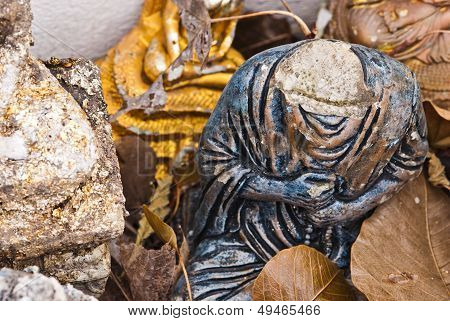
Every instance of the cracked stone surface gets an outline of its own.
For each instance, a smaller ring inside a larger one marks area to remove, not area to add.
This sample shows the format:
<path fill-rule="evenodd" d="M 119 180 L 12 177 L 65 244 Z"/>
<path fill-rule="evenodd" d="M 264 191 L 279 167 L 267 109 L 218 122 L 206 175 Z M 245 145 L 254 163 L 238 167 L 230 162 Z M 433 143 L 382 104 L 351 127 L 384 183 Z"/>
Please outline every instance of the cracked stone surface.
<path fill-rule="evenodd" d="M 94 297 L 87 295 L 76 289 L 71 285 L 61 285 L 54 277 L 47 277 L 39 273 L 39 269 L 36 267 L 28 267 L 24 271 L 20 271 L 4 268 L 0 270 L 0 301 L 96 301 Z"/>
<path fill-rule="evenodd" d="M 98 286 L 105 282 L 109 272 L 109 251 L 105 243 L 123 233 L 125 211 L 119 168 L 101 89 L 98 70 L 93 63 L 84 59 L 53 59 L 44 63 L 33 57 L 29 52 L 31 40 L 31 12 L 28 0 L 2 3 L 0 10 L 0 266 L 11 266 L 35 260 L 39 262 L 43 272 L 54 276 L 64 283 L 86 284 L 92 281 L 94 293 L 99 291 Z"/>
<path fill-rule="evenodd" d="M 52 254 L 26 260 L 18 260 L 13 262 L 8 266 L 16 270 L 21 270 L 29 266 L 37 266 L 43 274 L 54 277 L 64 284 L 70 283 L 71 285 L 87 294 L 97 297 L 101 296 L 104 291 L 110 271 L 111 259 L 109 248 L 105 243 L 95 248 L 78 250 L 61 254 Z"/>

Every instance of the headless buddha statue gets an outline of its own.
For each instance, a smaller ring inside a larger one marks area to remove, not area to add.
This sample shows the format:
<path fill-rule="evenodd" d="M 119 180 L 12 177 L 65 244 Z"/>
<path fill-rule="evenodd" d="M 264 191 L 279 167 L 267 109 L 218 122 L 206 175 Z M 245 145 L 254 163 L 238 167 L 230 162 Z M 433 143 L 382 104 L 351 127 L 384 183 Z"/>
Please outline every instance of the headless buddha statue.
<path fill-rule="evenodd" d="M 348 268 L 350 248 L 358 233 L 362 221 L 374 207 L 389 199 L 407 182 L 419 174 L 427 152 L 426 127 L 418 85 L 414 75 L 406 66 L 379 52 L 365 47 L 332 40 L 312 40 L 274 48 L 257 55 L 247 61 L 235 74 L 225 89 L 203 132 L 197 156 L 198 168 L 202 178 L 203 190 L 190 235 L 195 248 L 188 266 L 189 278 L 195 300 L 228 300 L 249 299 L 249 289 L 264 265 L 280 250 L 301 244 L 312 246 L 325 254 L 341 268 Z M 176 288 L 177 295 L 183 295 L 183 279 Z"/>
<path fill-rule="evenodd" d="M 223 89 L 237 68 L 243 61 L 241 55 L 231 47 L 236 21 L 212 24 L 212 34 L 213 42 L 207 63 L 203 69 L 198 61 L 193 61 L 186 64 L 181 75 L 174 80 L 164 84 L 168 97 L 166 105 L 158 112 L 147 115 L 142 111 L 133 111 L 119 117 L 113 125 L 113 133 L 116 141 L 122 136 L 136 133 L 146 140 L 156 153 L 157 159 L 156 179 L 160 179 L 167 175 L 171 162 L 183 148 L 194 147 L 200 136 L 201 132 Z M 140 18 L 136 26 L 113 48 L 108 52 L 107 57 L 99 62 L 105 99 L 107 103 L 109 113 L 114 115 L 123 105 L 123 95 L 135 97 L 143 94 L 157 77 L 166 70 L 187 46 L 187 34 L 181 23 L 177 6 L 170 0 L 145 0 Z M 204 0 L 212 18 L 235 15 L 240 12 L 242 5 L 241 0 L 228 0 L 222 1 Z"/>
<path fill-rule="evenodd" d="M 450 36 L 449 32 L 450 24 L 450 0 L 330 0 L 330 9 L 333 13 L 333 18 L 329 26 L 329 33 L 331 37 L 349 42 L 361 44 L 370 47 L 376 48 L 405 63 L 409 68 L 415 72 L 421 87 L 423 101 L 429 101 L 442 108 L 450 110 Z"/>

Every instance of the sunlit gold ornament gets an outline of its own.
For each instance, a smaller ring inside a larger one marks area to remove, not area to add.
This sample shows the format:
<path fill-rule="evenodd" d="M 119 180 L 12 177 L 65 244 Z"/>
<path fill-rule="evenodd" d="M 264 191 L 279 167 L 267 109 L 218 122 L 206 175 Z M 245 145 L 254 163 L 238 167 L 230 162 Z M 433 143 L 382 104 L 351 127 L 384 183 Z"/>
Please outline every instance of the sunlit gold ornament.
<path fill-rule="evenodd" d="M 213 41 L 207 64 L 201 70 L 201 64 L 195 59 L 185 65 L 181 75 L 174 81 L 164 84 L 168 97 L 165 107 L 158 112 L 147 115 L 142 111 L 133 111 L 120 116 L 113 125 L 113 135 L 116 141 L 129 132 L 137 133 L 147 140 L 156 153 L 158 162 L 156 178 L 161 179 L 167 175 L 171 162 L 184 147 L 195 147 L 204 126 L 219 98 L 222 90 L 236 69 L 243 61 L 242 56 L 231 47 L 236 20 L 212 24 L 212 35 Z M 110 49 L 106 57 L 98 62 L 101 72 L 104 93 L 110 115 L 114 114 L 121 108 L 123 101 L 123 94 L 133 97 L 142 95 L 159 75 L 164 72 L 187 46 L 187 34 L 181 23 L 177 6 L 170 0 L 145 0 L 139 22 L 114 48 Z M 239 0 L 227 0 L 223 1 L 205 0 L 211 18 L 223 17 L 239 14 L 243 3 Z"/>
<path fill-rule="evenodd" d="M 362 44 L 366 46 L 376 48 L 405 63 L 409 68 L 415 72 L 421 86 L 422 99 L 433 104 L 437 113 L 444 119 L 450 114 L 450 0 L 331 0 L 330 9 L 333 14 L 333 18 L 329 25 L 329 34 L 332 38 L 341 39 L 349 42 Z M 431 139 L 431 143 L 437 147 L 442 148 L 450 144 L 450 126 L 446 126 L 447 130 L 439 129 L 440 133 Z M 438 130 L 429 126 L 430 131 Z M 426 112 L 435 112 L 426 108 Z"/>

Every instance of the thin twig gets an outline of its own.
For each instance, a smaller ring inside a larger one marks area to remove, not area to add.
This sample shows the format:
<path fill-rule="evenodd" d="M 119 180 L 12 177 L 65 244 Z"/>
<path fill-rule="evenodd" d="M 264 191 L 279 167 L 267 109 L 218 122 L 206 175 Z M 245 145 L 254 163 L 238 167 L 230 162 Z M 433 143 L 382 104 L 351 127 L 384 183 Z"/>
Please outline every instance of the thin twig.
<path fill-rule="evenodd" d="M 450 33 L 450 30 L 434 30 L 432 31 L 431 31 L 418 38 L 418 40 L 422 40 L 428 37 L 434 35 L 432 34 L 446 33 Z"/>
<path fill-rule="evenodd" d="M 125 221 L 125 228 L 126 228 L 132 233 L 135 235 L 137 235 L 137 232 L 135 228 L 127 221 Z"/>
<path fill-rule="evenodd" d="M 282 4 L 285 8 L 286 10 L 292 13 L 293 13 L 293 11 L 290 7 L 286 0 L 280 0 Z"/>
<path fill-rule="evenodd" d="M 286 39 L 288 39 L 293 36 L 289 33 L 285 33 L 278 35 L 271 38 L 265 39 L 256 43 L 254 43 L 246 47 L 242 48 L 240 48 L 240 52 L 242 53 L 247 52 L 256 48 L 257 48 L 272 44 L 272 43 Z"/>
<path fill-rule="evenodd" d="M 175 186 L 175 205 L 173 209 L 169 215 L 169 219 L 168 220 L 169 222 L 175 217 L 177 212 L 179 208 L 181 197 L 181 192 L 180 188 L 177 187 L 179 186 Z"/>
<path fill-rule="evenodd" d="M 307 37 L 311 35 L 311 32 L 309 28 L 303 20 L 298 16 L 290 12 L 281 10 L 269 10 L 267 11 L 263 11 L 241 15 L 227 17 L 217 18 L 211 19 L 211 23 L 214 23 L 226 21 L 244 19 L 258 16 L 267 15 L 273 15 L 278 14 L 287 16 L 291 17 L 296 20 L 302 31 L 305 35 Z"/>
<path fill-rule="evenodd" d="M 132 301 L 124 289 L 116 276 L 113 271 L 111 271 L 111 275 L 114 282 L 117 286 L 121 292 L 124 297 L 125 297 L 127 301 Z"/>

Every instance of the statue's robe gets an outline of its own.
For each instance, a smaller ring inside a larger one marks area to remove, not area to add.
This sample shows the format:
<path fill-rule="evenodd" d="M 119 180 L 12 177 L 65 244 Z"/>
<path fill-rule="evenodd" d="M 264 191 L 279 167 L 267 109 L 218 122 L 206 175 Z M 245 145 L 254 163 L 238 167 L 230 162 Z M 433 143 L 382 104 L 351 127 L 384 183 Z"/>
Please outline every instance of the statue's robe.
<path fill-rule="evenodd" d="M 341 267 L 348 267 L 349 249 L 359 231 L 362 215 L 342 224 L 318 227 L 309 222 L 307 210 L 284 203 L 251 200 L 242 196 L 248 180 L 255 175 L 287 179 L 298 176 L 307 171 L 329 171 L 342 178 L 342 184 L 333 197 L 342 201 L 350 201 L 370 192 L 371 188 L 384 179 L 398 181 L 399 186 L 417 175 L 424 160 L 427 148 L 424 118 L 414 75 L 403 66 L 379 53 L 354 44 L 351 49 L 361 59 L 366 85 L 373 92 L 374 101 L 360 118 L 316 114 L 307 111 L 301 105 L 293 106 L 287 104 L 283 93 L 273 85 L 273 75 L 279 62 L 307 41 L 271 49 L 250 59 L 237 71 L 225 89 L 203 133 L 198 153 L 198 168 L 203 180 L 203 194 L 193 221 L 194 227 L 189 236 L 197 246 L 189 265 L 190 283 L 196 300 L 247 299 L 249 286 L 267 261 L 280 250 L 300 244 L 310 245 L 325 253 Z M 409 83 L 403 90 L 396 90 L 396 82 Z M 368 205 L 366 213 L 374 206 Z"/>

